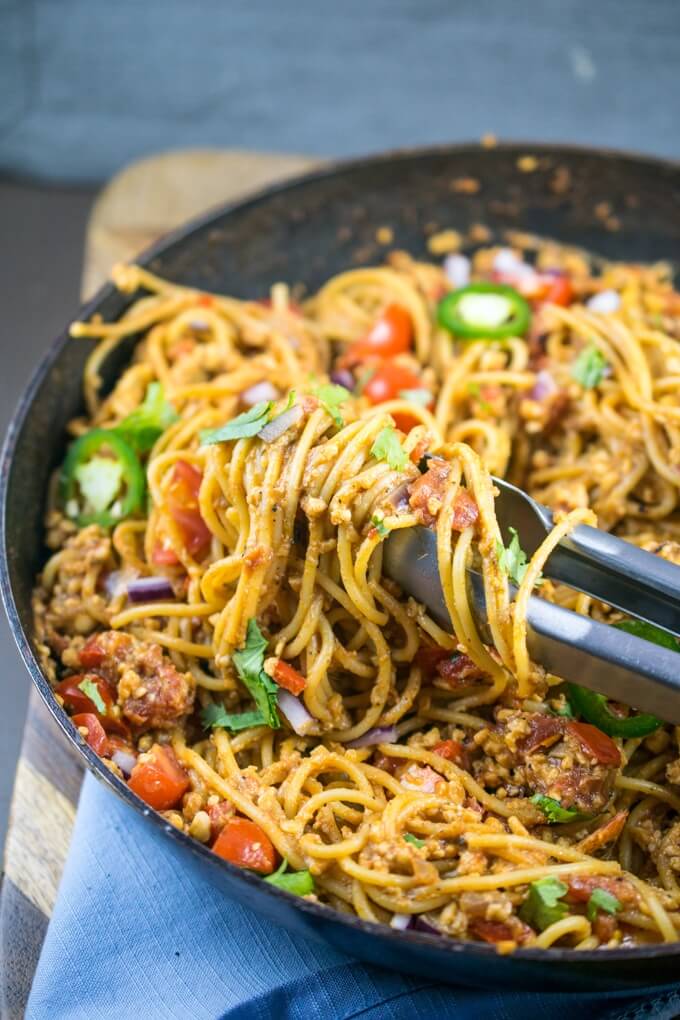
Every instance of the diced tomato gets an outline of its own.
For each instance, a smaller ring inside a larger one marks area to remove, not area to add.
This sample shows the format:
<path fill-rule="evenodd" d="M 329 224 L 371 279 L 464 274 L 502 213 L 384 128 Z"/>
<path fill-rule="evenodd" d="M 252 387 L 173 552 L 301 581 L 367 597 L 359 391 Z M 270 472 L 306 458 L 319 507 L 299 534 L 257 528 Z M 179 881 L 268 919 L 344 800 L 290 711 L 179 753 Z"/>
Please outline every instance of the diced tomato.
<path fill-rule="evenodd" d="M 73 713 L 91 713 L 101 715 L 92 699 L 80 689 L 79 684 L 84 681 L 88 681 L 94 684 L 102 699 L 108 711 L 114 703 L 109 686 L 102 678 L 92 673 L 85 674 L 78 674 L 67 678 L 57 685 L 55 691 L 63 700 L 65 707 Z"/>
<path fill-rule="evenodd" d="M 373 405 L 397 398 L 401 390 L 422 389 L 422 381 L 413 371 L 406 367 L 391 361 L 384 361 L 377 369 L 366 384 L 363 390 L 363 394 Z"/>
<path fill-rule="evenodd" d="M 304 689 L 306 685 L 306 678 L 282 659 L 278 659 L 274 671 L 273 678 L 277 684 L 294 695 L 300 694 Z"/>
<path fill-rule="evenodd" d="M 438 743 L 432 748 L 432 752 L 450 761 L 458 763 L 463 763 L 465 756 L 465 751 L 460 741 L 448 739 Z"/>
<path fill-rule="evenodd" d="M 211 307 L 214 302 L 213 296 L 209 294 L 203 293 L 198 296 L 197 300 L 197 304 L 204 307 Z"/>
<path fill-rule="evenodd" d="M 424 645 L 419 648 L 415 658 L 416 663 L 421 669 L 426 678 L 430 678 L 436 674 L 436 668 L 438 664 L 444 660 L 453 658 L 457 653 L 451 650 L 432 645 Z"/>
<path fill-rule="evenodd" d="M 394 419 L 396 428 L 406 434 L 413 428 L 418 425 L 422 424 L 419 418 L 410 413 L 393 413 L 392 416 Z"/>
<path fill-rule="evenodd" d="M 541 296 L 541 299 L 546 302 L 562 306 L 567 306 L 572 303 L 574 295 L 573 287 L 570 278 L 564 275 L 546 275 L 544 276 L 545 286 L 544 292 Z"/>
<path fill-rule="evenodd" d="M 152 560 L 155 564 L 172 566 L 177 565 L 180 561 L 173 549 L 159 542 L 154 547 L 152 554 Z"/>
<path fill-rule="evenodd" d="M 102 664 L 104 657 L 104 652 L 98 643 L 98 635 L 93 635 L 86 643 L 79 653 L 79 659 L 82 666 L 87 670 L 97 669 Z"/>
<path fill-rule="evenodd" d="M 276 851 L 268 836 L 256 823 L 247 818 L 233 817 L 226 822 L 212 848 L 214 853 L 235 865 L 264 874 L 270 874 L 275 870 L 277 859 Z"/>
<path fill-rule="evenodd" d="M 109 743 L 105 732 L 97 716 L 92 713 L 80 713 L 72 716 L 72 721 L 77 728 L 85 728 L 87 732 L 85 739 L 89 746 L 100 756 L 107 756 L 109 751 Z"/>
<path fill-rule="evenodd" d="M 193 465 L 179 459 L 174 465 L 172 476 L 168 491 L 168 511 L 182 534 L 184 544 L 189 553 L 195 558 L 201 559 L 208 550 L 211 540 L 211 533 L 200 513 L 198 502 L 199 492 L 203 476 Z M 155 562 L 164 562 L 156 558 L 158 547 L 154 552 Z"/>
<path fill-rule="evenodd" d="M 370 358 L 389 358 L 408 351 L 412 347 L 413 329 L 411 317 L 407 310 L 398 304 L 392 303 L 387 306 L 364 338 L 350 345 L 340 360 L 341 367 L 350 366 Z"/>
<path fill-rule="evenodd" d="M 129 787 L 152 808 L 161 811 L 175 807 L 190 787 L 189 777 L 181 766 L 170 748 L 155 744 L 150 750 L 144 760 L 138 760 L 128 781 Z"/>
<path fill-rule="evenodd" d="M 617 766 L 621 764 L 621 757 L 619 749 L 611 738 L 598 728 L 588 723 L 568 721 L 567 728 L 577 738 L 588 753 L 595 757 L 598 762 L 602 764 Z"/>

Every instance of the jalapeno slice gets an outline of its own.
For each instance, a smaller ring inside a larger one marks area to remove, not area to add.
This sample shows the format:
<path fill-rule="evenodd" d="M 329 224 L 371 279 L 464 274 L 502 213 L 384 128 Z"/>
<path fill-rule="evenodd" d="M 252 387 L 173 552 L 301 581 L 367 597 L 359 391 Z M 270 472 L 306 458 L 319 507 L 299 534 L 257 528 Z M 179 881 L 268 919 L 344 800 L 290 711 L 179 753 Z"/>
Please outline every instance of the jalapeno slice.
<path fill-rule="evenodd" d="M 128 443 L 111 430 L 94 429 L 75 440 L 69 449 L 61 472 L 60 485 L 61 499 L 65 514 L 81 527 L 95 523 L 105 527 L 111 527 L 130 516 L 142 506 L 145 489 L 145 475 L 136 453 Z"/>
<path fill-rule="evenodd" d="M 437 309 L 437 322 L 455 336 L 466 338 L 479 338 L 496 339 L 512 336 L 522 336 L 528 329 L 531 319 L 530 307 L 524 298 L 510 286 L 488 282 L 478 282 L 448 293 L 440 302 Z"/>

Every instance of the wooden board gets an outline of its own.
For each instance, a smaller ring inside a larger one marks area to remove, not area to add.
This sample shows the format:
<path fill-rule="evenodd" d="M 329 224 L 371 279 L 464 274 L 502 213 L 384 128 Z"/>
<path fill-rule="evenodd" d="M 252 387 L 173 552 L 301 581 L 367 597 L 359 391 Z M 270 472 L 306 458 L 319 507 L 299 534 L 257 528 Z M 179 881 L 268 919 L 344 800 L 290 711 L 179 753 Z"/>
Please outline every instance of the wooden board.
<path fill-rule="evenodd" d="M 15 781 L 5 849 L 0 908 L 0 1015 L 6 1020 L 22 1017 L 68 849 L 83 772 L 80 761 L 61 735 L 36 692 L 32 690 Z M 204 150 L 173 152 L 146 159 L 123 170 L 102 192 L 93 209 L 87 231 L 82 287 L 83 298 L 89 297 L 105 280 L 111 267 L 116 261 L 128 260 L 171 229 L 217 205 L 236 200 L 261 187 L 314 168 L 320 162 L 299 156 Z"/>

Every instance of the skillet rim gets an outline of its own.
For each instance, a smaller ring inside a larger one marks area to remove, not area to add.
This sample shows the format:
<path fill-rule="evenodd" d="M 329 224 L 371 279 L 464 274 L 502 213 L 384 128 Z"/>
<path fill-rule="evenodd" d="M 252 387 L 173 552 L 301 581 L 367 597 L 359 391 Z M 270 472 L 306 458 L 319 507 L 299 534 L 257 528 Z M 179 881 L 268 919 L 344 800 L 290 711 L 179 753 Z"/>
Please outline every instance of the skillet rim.
<path fill-rule="evenodd" d="M 92 774 L 165 835 L 210 867 L 224 869 L 234 880 L 268 894 L 322 922 L 338 924 L 367 935 L 379 935 L 399 946 L 418 945 L 443 953 L 468 956 L 481 961 L 498 958 L 493 945 L 451 939 L 412 930 L 399 931 L 293 895 L 264 882 L 261 878 L 218 857 L 208 848 L 171 825 L 133 793 L 126 784 L 111 772 L 83 739 L 59 705 L 31 647 L 29 638 L 21 623 L 9 576 L 7 496 L 17 443 L 37 394 L 70 339 L 67 326 L 51 343 L 35 369 L 14 410 L 0 453 L 0 593 L 14 640 L 41 699 L 69 743 L 75 748 Z M 136 263 L 147 267 L 154 258 L 190 238 L 216 220 L 259 205 L 280 194 L 304 189 L 307 184 L 351 173 L 367 166 L 394 165 L 440 156 L 457 156 L 498 150 L 508 153 L 597 158 L 605 165 L 614 160 L 680 175 L 680 159 L 665 158 L 629 150 L 578 145 L 515 141 L 505 141 L 488 148 L 477 142 L 399 148 L 337 161 L 257 190 L 241 199 L 217 205 L 167 233 L 134 258 Z M 680 939 L 673 943 L 658 943 L 646 946 L 578 951 L 570 948 L 516 949 L 510 958 L 530 963 L 603 965 L 680 957 Z M 109 281 L 79 308 L 74 318 L 87 319 L 117 290 Z"/>

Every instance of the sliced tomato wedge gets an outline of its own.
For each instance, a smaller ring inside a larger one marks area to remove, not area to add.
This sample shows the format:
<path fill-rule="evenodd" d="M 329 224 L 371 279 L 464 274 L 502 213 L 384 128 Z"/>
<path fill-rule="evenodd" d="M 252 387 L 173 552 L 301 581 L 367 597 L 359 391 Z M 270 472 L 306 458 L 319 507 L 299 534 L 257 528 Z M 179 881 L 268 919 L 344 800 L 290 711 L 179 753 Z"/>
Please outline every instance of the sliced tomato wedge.
<path fill-rule="evenodd" d="M 273 678 L 278 685 L 293 694 L 298 695 L 303 691 L 306 685 L 306 678 L 282 659 L 278 659 L 274 671 Z"/>
<path fill-rule="evenodd" d="M 422 388 L 422 382 L 418 375 L 407 367 L 391 361 L 386 361 L 379 365 L 374 373 L 363 388 L 363 394 L 373 405 L 397 398 L 401 390 L 418 389 Z"/>
<path fill-rule="evenodd" d="M 138 761 L 131 773 L 128 784 L 133 791 L 152 808 L 161 811 L 176 807 L 190 786 L 189 777 L 179 763 L 171 748 L 155 744 L 144 758 Z"/>
<path fill-rule="evenodd" d="M 390 303 L 375 322 L 365 337 L 355 342 L 349 346 L 340 360 L 340 367 L 348 367 L 370 358 L 389 358 L 410 350 L 413 339 L 413 325 L 409 312 L 399 304 Z"/>
<path fill-rule="evenodd" d="M 109 744 L 108 739 L 99 719 L 94 713 L 77 713 L 72 717 L 72 721 L 77 728 L 85 728 L 87 732 L 85 739 L 89 746 L 101 757 L 108 756 L 109 750 Z"/>
<path fill-rule="evenodd" d="M 226 822 L 212 848 L 217 855 L 235 865 L 264 874 L 270 874 L 275 870 L 277 859 L 276 851 L 268 836 L 256 823 L 247 818 L 233 817 Z"/>
<path fill-rule="evenodd" d="M 586 751 L 602 764 L 617 766 L 622 762 L 620 752 L 613 740 L 598 728 L 588 723 L 569 721 L 566 728 L 578 739 Z"/>
<path fill-rule="evenodd" d="M 180 460 L 174 464 L 167 496 L 169 513 L 181 532 L 184 545 L 192 557 L 200 559 L 207 553 L 211 540 L 211 533 L 200 513 L 198 500 L 202 477 L 201 472 L 188 462 Z M 160 550 L 157 545 L 153 555 L 155 562 L 164 563 L 165 549 L 161 543 Z"/>

